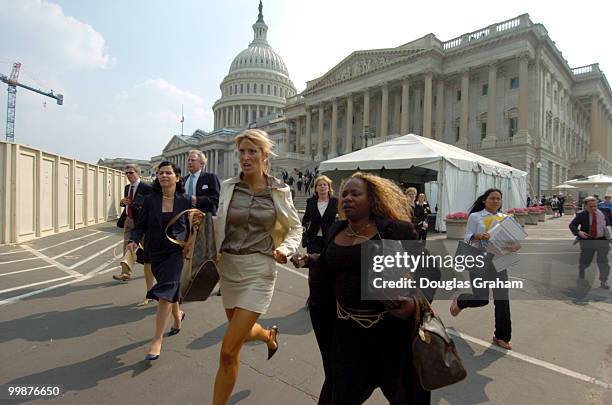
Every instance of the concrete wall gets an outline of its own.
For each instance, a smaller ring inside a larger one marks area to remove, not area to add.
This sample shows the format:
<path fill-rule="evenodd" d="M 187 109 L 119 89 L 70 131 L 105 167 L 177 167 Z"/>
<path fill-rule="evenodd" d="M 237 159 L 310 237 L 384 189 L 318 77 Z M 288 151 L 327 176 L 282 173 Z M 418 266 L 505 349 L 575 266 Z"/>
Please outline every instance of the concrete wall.
<path fill-rule="evenodd" d="M 18 144 L 0 142 L 0 244 L 19 243 L 36 238 L 116 219 L 121 211 L 119 204 L 126 181 L 122 171 L 116 170 L 71 159 Z"/>

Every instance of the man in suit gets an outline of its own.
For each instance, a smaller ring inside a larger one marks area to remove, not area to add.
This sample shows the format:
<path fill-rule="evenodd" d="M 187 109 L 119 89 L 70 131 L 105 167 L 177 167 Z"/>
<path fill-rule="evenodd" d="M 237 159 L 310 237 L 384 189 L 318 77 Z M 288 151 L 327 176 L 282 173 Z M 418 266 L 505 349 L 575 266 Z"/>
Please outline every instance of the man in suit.
<path fill-rule="evenodd" d="M 597 208 L 597 200 L 594 196 L 590 196 L 584 199 L 585 209 L 577 214 L 571 222 L 569 226 L 570 230 L 577 238 L 580 244 L 579 273 L 579 279 L 585 279 L 585 271 L 591 263 L 596 253 L 597 255 L 597 263 L 599 270 L 600 287 L 607 290 L 610 288 L 607 282 L 610 270 L 610 267 L 608 262 L 609 242 L 606 238 L 606 226 L 611 225 L 609 216 Z"/>
<path fill-rule="evenodd" d="M 124 229 L 124 238 L 123 251 L 125 255 L 127 245 L 130 238 L 130 234 L 140 213 L 145 197 L 152 193 L 152 186 L 146 182 L 142 182 L 140 178 L 140 167 L 136 164 L 129 164 L 125 166 L 125 174 L 129 183 L 124 189 L 124 198 L 120 200 L 120 204 L 124 209 L 116 225 Z M 120 281 L 129 281 L 131 278 L 131 270 L 126 266 L 120 275 L 113 275 L 113 279 Z M 149 268 L 151 287 L 153 278 Z M 148 276 L 146 265 L 145 267 L 145 276 Z M 147 285 L 149 280 L 147 278 Z"/>
<path fill-rule="evenodd" d="M 186 194 L 190 196 L 192 200 L 192 206 L 206 213 L 210 213 L 214 216 L 216 213 L 219 201 L 220 189 L 220 183 L 218 177 L 213 173 L 203 172 L 206 166 L 207 160 L 203 153 L 198 150 L 190 150 L 188 154 L 187 167 L 189 174 L 183 178 L 185 184 Z"/>

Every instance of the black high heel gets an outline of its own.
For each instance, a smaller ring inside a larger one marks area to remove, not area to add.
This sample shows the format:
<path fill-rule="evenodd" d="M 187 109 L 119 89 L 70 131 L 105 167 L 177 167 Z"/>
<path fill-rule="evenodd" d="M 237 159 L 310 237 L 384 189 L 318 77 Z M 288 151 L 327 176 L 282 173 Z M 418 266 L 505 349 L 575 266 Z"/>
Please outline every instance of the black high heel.
<path fill-rule="evenodd" d="M 151 353 L 147 354 L 146 355 L 144 359 L 146 361 L 152 361 L 156 360 L 161 356 L 158 354 L 149 354 Z"/>
<path fill-rule="evenodd" d="M 268 347 L 268 358 L 266 359 L 270 360 L 272 358 L 279 348 L 278 340 L 277 338 L 279 333 L 278 329 L 279 328 L 275 325 L 270 328 L 270 336 L 268 340 L 268 342 L 273 339 L 273 340 L 276 344 L 276 347 L 272 349 Z"/>
<path fill-rule="evenodd" d="M 171 327 L 170 331 L 167 335 L 168 337 L 173 336 L 179 333 L 181 329 L 179 328 L 177 328 Z M 181 318 L 181 322 L 185 319 L 186 313 L 183 311 Z"/>

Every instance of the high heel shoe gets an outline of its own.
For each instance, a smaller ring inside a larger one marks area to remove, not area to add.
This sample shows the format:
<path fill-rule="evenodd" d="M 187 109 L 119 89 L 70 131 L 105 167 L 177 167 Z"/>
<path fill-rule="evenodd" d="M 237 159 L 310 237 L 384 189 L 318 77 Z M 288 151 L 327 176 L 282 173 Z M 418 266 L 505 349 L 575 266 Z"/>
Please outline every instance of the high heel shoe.
<path fill-rule="evenodd" d="M 147 361 L 152 361 L 156 360 L 161 356 L 158 354 L 152 354 L 148 353 L 147 355 L 146 353 L 144 360 Z"/>
<path fill-rule="evenodd" d="M 171 327 L 170 331 L 167 335 L 168 337 L 173 336 L 179 333 L 181 329 L 179 328 L 177 328 Z M 186 313 L 183 311 L 181 318 L 181 322 L 185 319 Z"/>
<path fill-rule="evenodd" d="M 277 347 L 270 349 L 272 348 L 268 347 L 268 358 L 266 359 L 270 360 L 272 358 L 279 348 L 278 340 L 277 338 L 279 333 L 278 329 L 279 328 L 275 325 L 270 328 L 270 335 L 268 340 L 268 344 L 272 339 L 275 343 Z"/>

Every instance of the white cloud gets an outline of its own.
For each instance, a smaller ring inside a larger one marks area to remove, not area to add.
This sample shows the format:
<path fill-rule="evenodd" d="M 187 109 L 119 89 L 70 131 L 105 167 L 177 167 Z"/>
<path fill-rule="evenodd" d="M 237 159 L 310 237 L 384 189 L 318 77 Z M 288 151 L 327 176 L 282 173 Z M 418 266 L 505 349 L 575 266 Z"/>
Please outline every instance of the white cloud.
<path fill-rule="evenodd" d="M 39 70 L 46 69 L 57 72 L 62 70 L 108 68 L 113 66 L 117 61 L 106 52 L 104 37 L 91 26 L 65 14 L 61 6 L 42 0 L 20 0 L 18 1 L 1 1 L 0 26 L 0 37 L 3 38 L 0 54 L 4 57 L 11 57 L 26 62 L 36 62 Z"/>

